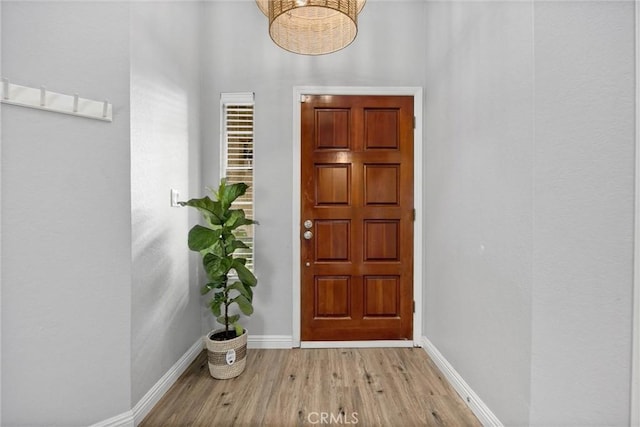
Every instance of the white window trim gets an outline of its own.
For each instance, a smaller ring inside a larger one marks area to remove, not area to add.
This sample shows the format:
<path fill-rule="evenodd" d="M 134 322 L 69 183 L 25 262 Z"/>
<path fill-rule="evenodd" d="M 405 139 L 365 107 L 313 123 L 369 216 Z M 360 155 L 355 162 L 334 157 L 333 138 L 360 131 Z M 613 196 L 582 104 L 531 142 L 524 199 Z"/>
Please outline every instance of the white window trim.
<path fill-rule="evenodd" d="M 227 177 L 228 140 L 227 136 L 226 115 L 226 107 L 230 105 L 238 106 L 249 105 L 253 106 L 253 156 L 251 169 L 253 178 L 251 183 L 252 191 L 255 191 L 255 184 L 254 180 L 255 176 L 255 94 L 252 92 L 235 92 L 231 93 L 221 93 L 220 98 L 220 179 Z M 252 233 L 251 246 L 252 265 L 251 270 L 255 272 L 256 259 L 255 258 L 255 233 Z M 251 218 L 255 217 L 255 192 L 252 192 L 251 207 L 253 214 Z"/>

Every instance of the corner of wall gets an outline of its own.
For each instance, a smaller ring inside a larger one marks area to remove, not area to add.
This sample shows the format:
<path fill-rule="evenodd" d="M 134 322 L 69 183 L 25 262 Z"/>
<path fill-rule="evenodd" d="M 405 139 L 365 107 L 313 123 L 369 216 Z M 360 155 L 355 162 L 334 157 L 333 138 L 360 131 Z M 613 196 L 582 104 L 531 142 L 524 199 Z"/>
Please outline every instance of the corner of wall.
<path fill-rule="evenodd" d="M 501 427 L 505 426 L 476 393 L 443 355 L 439 351 L 427 337 L 423 335 L 422 340 L 423 348 L 428 355 L 440 370 L 451 385 L 469 408 L 484 426 Z"/>
<path fill-rule="evenodd" d="M 153 408 L 167 392 L 170 388 L 187 369 L 192 362 L 196 359 L 203 349 L 203 338 L 199 338 L 184 354 L 154 385 L 133 408 L 131 411 L 133 415 L 134 425 L 140 424 Z"/>
<path fill-rule="evenodd" d="M 2 317 L 0 314 L 0 425 L 3 425 L 2 418 L 2 335 Z M 0 189 L 2 185 L 1 177 L 2 175 L 2 106 L 0 103 Z M 3 68 L 2 67 L 2 13 L 2 2 L 0 2 L 0 75 L 2 75 Z M 0 313 L 2 313 L 2 253 L 1 251 L 2 245 L 0 244 Z M 2 241 L 2 193 L 0 190 L 0 242 Z"/>
<path fill-rule="evenodd" d="M 635 163 L 635 206 L 634 253 L 634 279 L 633 302 L 633 321 L 632 332 L 633 338 L 632 361 L 631 406 L 630 425 L 634 427 L 640 426 L 640 27 L 640 5 L 636 0 L 635 5 L 635 67 L 636 71 L 635 80 L 635 152 L 636 156 Z"/>
<path fill-rule="evenodd" d="M 3 425 L 2 418 L 2 334 L 2 316 L 0 315 L 0 425 Z M 2 263 L 1 248 L 0 251 L 0 313 L 2 312 Z M 2 200 L 0 194 L 0 225 L 2 221 L 1 216 L 2 216 L 1 211 Z M 2 143 L 1 130 L 0 130 L 0 153 Z M 1 224 L 0 227 L 0 242 L 2 237 Z M 0 165 L 2 161 L 1 152 L 0 155 Z M 0 120 L 0 129 L 2 128 L 1 118 Z M 0 117 L 1 115 L 2 108 L 0 105 Z M 1 169 L 0 174 L 1 176 Z M 0 184 L 1 187 L 1 181 Z"/>

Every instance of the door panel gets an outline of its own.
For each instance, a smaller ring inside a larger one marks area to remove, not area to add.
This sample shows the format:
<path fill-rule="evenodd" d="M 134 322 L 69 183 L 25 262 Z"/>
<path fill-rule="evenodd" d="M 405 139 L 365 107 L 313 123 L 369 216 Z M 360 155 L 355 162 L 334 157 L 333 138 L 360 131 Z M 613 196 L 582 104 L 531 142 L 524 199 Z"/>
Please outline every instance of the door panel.
<path fill-rule="evenodd" d="M 348 205 L 350 200 L 351 188 L 351 165 L 337 164 L 315 164 L 315 171 L 316 178 L 315 182 L 316 206 L 329 205 Z"/>
<path fill-rule="evenodd" d="M 316 261 L 321 262 L 347 262 L 351 261 L 350 250 L 350 221 L 337 219 L 335 220 L 320 220 L 316 221 L 315 230 Z"/>
<path fill-rule="evenodd" d="M 301 223 L 301 340 L 332 340 L 412 339 L 413 315 L 413 96 L 331 96 L 306 96 L 301 108 L 302 120 L 301 174 L 302 178 L 301 221 L 310 220 L 308 229 Z M 304 238 L 304 231 L 311 232 Z"/>

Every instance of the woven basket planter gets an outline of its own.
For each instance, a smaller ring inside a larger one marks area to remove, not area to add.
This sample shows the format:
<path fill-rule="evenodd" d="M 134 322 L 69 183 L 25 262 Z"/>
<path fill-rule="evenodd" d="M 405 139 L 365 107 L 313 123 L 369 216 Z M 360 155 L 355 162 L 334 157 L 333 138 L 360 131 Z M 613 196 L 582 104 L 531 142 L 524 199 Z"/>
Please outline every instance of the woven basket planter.
<path fill-rule="evenodd" d="M 205 337 L 205 341 L 208 354 L 208 365 L 211 376 L 217 379 L 230 379 L 238 376 L 244 371 L 246 364 L 247 334 L 246 328 L 242 335 L 230 340 L 220 341 L 212 340 L 210 337 L 216 333 L 222 331 L 222 329 L 212 331 Z"/>

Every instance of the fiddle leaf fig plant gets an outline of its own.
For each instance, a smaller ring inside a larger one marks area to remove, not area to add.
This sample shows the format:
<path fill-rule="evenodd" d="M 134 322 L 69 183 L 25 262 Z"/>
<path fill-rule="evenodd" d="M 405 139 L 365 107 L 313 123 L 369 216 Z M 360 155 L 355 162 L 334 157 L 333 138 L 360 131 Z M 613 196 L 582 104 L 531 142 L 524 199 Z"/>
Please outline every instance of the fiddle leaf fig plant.
<path fill-rule="evenodd" d="M 236 250 L 250 248 L 238 238 L 238 228 L 244 225 L 257 224 L 254 220 L 247 218 L 243 209 L 232 209 L 231 205 L 239 197 L 246 193 L 248 186 L 244 183 L 228 184 L 223 178 L 217 191 L 212 191 L 214 199 L 207 197 L 181 202 L 179 205 L 193 207 L 201 213 L 206 225 L 195 225 L 188 234 L 188 248 L 201 254 L 204 268 L 208 281 L 201 289 L 203 296 L 213 291 L 213 297 L 209 304 L 212 314 L 226 328 L 219 339 L 226 340 L 242 335 L 244 328 L 239 324 L 240 313 L 232 313 L 231 308 L 235 305 L 243 315 L 250 316 L 253 312 L 253 289 L 257 284 L 256 276 L 246 267 L 247 259 L 235 254 Z"/>

